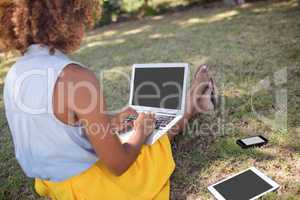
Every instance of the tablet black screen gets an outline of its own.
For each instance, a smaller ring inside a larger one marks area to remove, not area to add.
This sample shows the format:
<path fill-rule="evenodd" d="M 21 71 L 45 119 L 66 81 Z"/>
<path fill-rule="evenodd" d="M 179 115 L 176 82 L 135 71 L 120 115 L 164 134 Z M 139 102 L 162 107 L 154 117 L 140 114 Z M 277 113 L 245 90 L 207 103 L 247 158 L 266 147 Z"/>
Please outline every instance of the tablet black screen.
<path fill-rule="evenodd" d="M 234 177 L 227 180 L 213 187 L 227 200 L 248 200 L 258 195 L 263 193 L 272 188 L 272 186 L 266 182 L 252 171 L 253 170 L 247 170 L 247 171 Z"/>

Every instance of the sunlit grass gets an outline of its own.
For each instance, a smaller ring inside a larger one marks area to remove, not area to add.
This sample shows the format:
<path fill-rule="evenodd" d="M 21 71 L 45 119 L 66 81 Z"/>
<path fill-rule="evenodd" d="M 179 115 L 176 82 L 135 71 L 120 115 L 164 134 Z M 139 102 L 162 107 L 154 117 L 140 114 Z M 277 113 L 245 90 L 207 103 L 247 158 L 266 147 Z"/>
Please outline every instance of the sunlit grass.
<path fill-rule="evenodd" d="M 15 58 L 8 58 L 7 60 L 6 58 L 4 62 L 0 62 L 0 85 L 3 85 L 4 83 L 5 76 L 8 71 L 10 68 L 10 67 L 15 60 Z"/>
<path fill-rule="evenodd" d="M 239 12 L 235 10 L 230 10 L 232 11 L 225 11 L 221 13 L 216 14 L 211 16 L 205 17 L 191 18 L 183 21 L 179 21 L 178 24 L 182 26 L 183 28 L 186 27 L 199 24 L 208 24 L 210 23 L 219 21 L 224 20 L 230 20 L 232 16 L 233 17 L 239 14 Z"/>
<path fill-rule="evenodd" d="M 182 146 L 175 150 L 175 158 L 177 162 L 177 168 L 172 181 L 172 194 L 175 199 L 182 199 L 188 197 L 192 199 L 208 199 L 212 197 L 205 188 L 210 184 L 222 178 L 254 165 L 279 182 L 282 186 L 277 195 L 270 194 L 266 199 L 291 199 L 299 194 L 300 185 L 295 181 L 299 167 L 299 153 L 281 162 L 288 155 L 299 149 L 299 144 L 291 131 L 278 132 L 260 121 L 252 110 L 251 97 L 253 98 L 253 107 L 259 114 L 272 118 L 275 110 L 271 107 L 274 102 L 274 90 L 268 91 L 261 91 L 252 97 L 251 92 L 257 83 L 284 67 L 293 66 L 299 64 L 299 57 L 291 59 L 286 51 L 282 51 L 281 47 L 295 42 L 299 47 L 299 42 L 294 40 L 296 28 L 287 29 L 286 23 L 297 24 L 296 15 L 291 22 L 288 10 L 294 7 L 289 1 L 270 5 L 262 4 L 254 5 L 250 4 L 234 10 L 219 8 L 211 10 L 192 10 L 185 13 L 157 17 L 157 19 L 149 18 L 146 22 L 116 25 L 99 32 L 99 37 L 93 36 L 95 40 L 102 40 L 124 38 L 125 42 L 108 49 L 96 48 L 76 56 L 80 59 L 90 62 L 96 50 L 103 66 L 97 67 L 91 61 L 91 66 L 94 70 L 124 65 L 125 70 L 134 63 L 155 62 L 166 62 L 185 61 L 191 63 L 193 72 L 197 65 L 204 63 L 209 63 L 224 97 L 226 126 L 223 133 L 226 137 L 218 137 L 216 141 L 204 140 L 203 142 L 195 140 L 193 134 L 179 139 L 190 144 L 190 138 L 193 142 L 190 147 Z M 235 143 L 235 139 L 258 134 L 262 134 L 269 138 L 271 142 L 268 147 L 256 150 L 241 150 Z M 200 118 L 211 123 L 219 119 L 212 116 Z M 120 77 L 109 76 L 111 83 L 120 81 Z M 107 61 L 106 57 L 112 55 L 116 58 Z M 119 90 L 127 91 L 128 83 Z M 131 54 L 138 48 L 140 54 Z M 118 104 L 112 101 L 111 109 Z M 112 31 L 116 31 L 114 35 L 105 34 Z M 258 15 L 257 11 L 251 12 L 255 9 L 261 9 Z M 113 100 L 113 95 L 109 95 L 108 99 Z M 124 102 L 118 105 L 125 105 L 127 98 Z M 286 29 L 281 29 L 282 25 Z"/>
<path fill-rule="evenodd" d="M 282 186 L 277 193 L 268 195 L 267 200 L 295 200 L 300 198 L 300 122 L 300 99 L 299 81 L 300 71 L 300 44 L 299 40 L 300 26 L 300 13 L 297 1 L 263 2 L 233 8 L 219 7 L 210 9 L 194 8 L 184 12 L 174 13 L 111 25 L 90 32 L 85 39 L 81 47 L 72 57 L 84 64 L 97 73 L 105 94 L 107 103 L 110 110 L 123 108 L 128 102 L 130 66 L 135 63 L 166 62 L 189 62 L 193 73 L 199 64 L 208 63 L 212 74 L 216 80 L 222 100 L 219 110 L 211 115 L 201 115 L 196 120 L 199 124 L 222 125 L 219 130 L 207 131 L 207 135 L 197 135 L 197 131 L 191 131 L 182 136 L 178 137 L 174 145 L 174 157 L 177 163 L 177 168 L 172 178 L 172 185 L 171 190 L 173 199 L 199 199 L 204 200 L 213 198 L 207 190 L 208 185 L 251 166 L 255 166 L 277 181 Z M 0 178 L 7 180 L 5 184 L 0 184 L 0 199 L 8 196 L 14 199 L 35 199 L 31 181 L 25 178 L 14 159 L 9 131 L 6 127 L 0 134 Z M 287 89 L 288 95 L 288 129 L 279 130 L 267 125 L 258 118 L 257 114 L 263 115 L 273 120 L 276 108 L 275 92 L 277 88 Z M 260 133 L 270 139 L 270 143 L 264 148 L 248 150 L 242 150 L 235 143 L 236 139 Z M 273 80 L 277 71 L 287 68 L 287 83 L 281 85 L 270 90 L 262 90 L 252 95 L 253 91 L 258 83 L 268 77 Z M 1 84 L 11 63 L 7 62 L 0 68 Z M 1 122 L 6 123 L 2 107 Z M 253 107 L 257 113 L 253 112 Z"/>

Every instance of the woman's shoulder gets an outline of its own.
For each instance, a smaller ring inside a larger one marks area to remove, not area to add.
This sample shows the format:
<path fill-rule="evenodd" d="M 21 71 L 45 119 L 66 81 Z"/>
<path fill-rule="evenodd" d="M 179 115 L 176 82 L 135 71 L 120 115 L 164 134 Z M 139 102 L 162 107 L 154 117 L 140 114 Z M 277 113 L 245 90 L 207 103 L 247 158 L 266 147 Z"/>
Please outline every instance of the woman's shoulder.
<path fill-rule="evenodd" d="M 87 67 L 83 66 L 79 63 L 74 62 L 67 65 L 63 70 L 60 77 L 64 80 L 66 81 L 79 82 L 86 81 L 90 82 L 94 82 L 97 81 L 97 78 L 95 74 L 90 70 Z"/>

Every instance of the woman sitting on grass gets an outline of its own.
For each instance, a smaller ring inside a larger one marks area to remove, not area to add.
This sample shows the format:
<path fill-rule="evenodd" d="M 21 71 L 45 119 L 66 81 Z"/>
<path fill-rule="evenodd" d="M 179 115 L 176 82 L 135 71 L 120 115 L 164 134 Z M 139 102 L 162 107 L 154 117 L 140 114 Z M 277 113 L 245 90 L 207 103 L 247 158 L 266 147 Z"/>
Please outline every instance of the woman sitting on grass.
<path fill-rule="evenodd" d="M 18 161 L 27 176 L 35 179 L 35 189 L 39 195 L 53 199 L 65 200 L 82 199 L 88 200 L 105 199 L 169 199 L 169 179 L 175 167 L 172 155 L 169 139 L 181 131 L 185 125 L 187 120 L 198 113 L 196 106 L 206 110 L 212 108 L 210 95 L 213 89 L 213 84 L 209 80 L 206 66 L 202 67 L 197 71 L 190 90 L 185 119 L 181 120 L 172 131 L 159 139 L 156 143 L 150 146 L 143 145 L 146 139 L 154 129 L 155 118 L 153 114 L 145 113 L 139 114 L 137 119 L 134 123 L 134 133 L 127 143 L 121 143 L 113 127 L 120 126 L 125 118 L 131 114 L 137 114 L 134 110 L 127 108 L 122 112 L 113 116 L 106 113 L 105 99 L 95 75 L 86 68 L 71 60 L 66 56 L 79 48 L 83 37 L 85 28 L 92 25 L 98 5 L 96 0 L 25 0 L 9 1 L 0 1 L 0 49 L 7 51 L 19 51 L 22 55 L 8 72 L 5 83 L 4 96 L 7 120 L 13 137 L 15 152 Z M 208 94 L 208 98 L 204 98 L 203 94 Z"/>

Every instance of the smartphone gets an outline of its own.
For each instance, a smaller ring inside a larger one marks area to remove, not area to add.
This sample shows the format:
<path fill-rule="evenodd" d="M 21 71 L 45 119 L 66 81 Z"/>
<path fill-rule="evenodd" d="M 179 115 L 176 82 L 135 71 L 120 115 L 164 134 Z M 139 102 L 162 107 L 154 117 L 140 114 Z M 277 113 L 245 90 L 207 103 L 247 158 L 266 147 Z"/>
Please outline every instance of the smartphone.
<path fill-rule="evenodd" d="M 260 135 L 256 136 L 254 136 L 242 139 L 239 139 L 235 142 L 244 149 L 254 147 L 260 147 L 268 143 L 268 140 L 264 137 Z"/>

